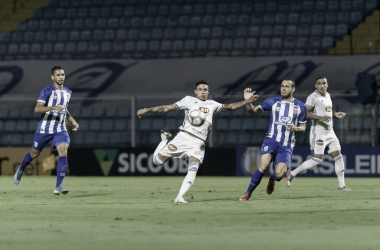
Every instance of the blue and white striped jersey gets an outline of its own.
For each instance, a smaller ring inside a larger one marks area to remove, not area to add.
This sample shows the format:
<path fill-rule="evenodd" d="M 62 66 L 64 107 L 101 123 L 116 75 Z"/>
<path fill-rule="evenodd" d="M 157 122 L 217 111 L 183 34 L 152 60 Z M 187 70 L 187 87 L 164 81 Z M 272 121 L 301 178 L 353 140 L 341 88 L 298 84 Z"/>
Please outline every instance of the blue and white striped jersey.
<path fill-rule="evenodd" d="M 307 112 L 305 104 L 299 100 L 295 98 L 290 102 L 284 101 L 282 97 L 273 97 L 267 99 L 259 105 L 263 111 L 271 111 L 270 118 L 269 129 L 265 137 L 274 139 L 282 145 L 293 149 L 295 145 L 295 136 L 294 132 L 288 131 L 286 130 L 286 126 L 293 123 L 296 127 L 298 123 L 302 123 L 306 122 L 306 116 Z"/>
<path fill-rule="evenodd" d="M 64 87 L 62 91 L 57 89 L 54 85 L 49 85 L 42 90 L 37 101 L 40 102 L 44 102 L 46 107 L 57 106 L 61 105 L 65 107 L 60 113 L 54 110 L 47 112 L 41 115 L 36 132 L 36 133 L 47 134 L 52 134 L 64 131 L 66 131 L 66 115 L 67 109 L 72 93 L 71 89 Z"/>

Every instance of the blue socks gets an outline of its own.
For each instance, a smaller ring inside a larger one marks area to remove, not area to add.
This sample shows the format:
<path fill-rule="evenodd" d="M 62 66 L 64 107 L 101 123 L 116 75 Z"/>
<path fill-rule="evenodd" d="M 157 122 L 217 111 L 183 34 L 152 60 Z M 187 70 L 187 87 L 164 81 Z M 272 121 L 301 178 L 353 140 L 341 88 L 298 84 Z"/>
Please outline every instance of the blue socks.
<path fill-rule="evenodd" d="M 253 175 L 252 176 L 250 184 L 248 187 L 247 192 L 250 196 L 255 189 L 260 183 L 262 178 L 264 175 L 264 173 L 262 173 L 257 169 Z"/>
<path fill-rule="evenodd" d="M 57 178 L 56 187 L 62 186 L 61 185 L 64 178 L 68 167 L 67 162 L 67 157 L 59 157 L 56 169 L 57 173 Z"/>
<path fill-rule="evenodd" d="M 20 170 L 23 172 L 25 170 L 26 166 L 28 166 L 33 160 L 33 159 L 30 154 L 30 152 L 27 152 L 25 156 L 22 163 L 21 162 Z"/>

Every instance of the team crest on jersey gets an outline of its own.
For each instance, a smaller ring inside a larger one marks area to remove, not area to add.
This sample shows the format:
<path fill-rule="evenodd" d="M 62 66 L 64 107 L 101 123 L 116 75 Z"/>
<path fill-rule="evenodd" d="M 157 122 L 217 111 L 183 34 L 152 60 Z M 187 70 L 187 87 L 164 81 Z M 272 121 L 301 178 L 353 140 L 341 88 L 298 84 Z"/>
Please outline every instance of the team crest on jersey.
<path fill-rule="evenodd" d="M 326 107 L 326 111 L 329 112 L 333 111 L 332 110 L 332 107 Z"/>
<path fill-rule="evenodd" d="M 200 108 L 198 109 L 204 113 L 209 113 L 209 109 L 205 107 L 198 107 Z"/>
<path fill-rule="evenodd" d="M 35 149 L 38 145 L 38 142 L 35 141 L 34 144 Z"/>
<path fill-rule="evenodd" d="M 262 149 L 266 152 L 268 150 L 268 146 L 266 146 Z"/>
<path fill-rule="evenodd" d="M 168 147 L 169 151 L 170 151 L 174 152 L 177 151 L 177 147 L 175 145 L 171 144 L 169 144 Z"/>

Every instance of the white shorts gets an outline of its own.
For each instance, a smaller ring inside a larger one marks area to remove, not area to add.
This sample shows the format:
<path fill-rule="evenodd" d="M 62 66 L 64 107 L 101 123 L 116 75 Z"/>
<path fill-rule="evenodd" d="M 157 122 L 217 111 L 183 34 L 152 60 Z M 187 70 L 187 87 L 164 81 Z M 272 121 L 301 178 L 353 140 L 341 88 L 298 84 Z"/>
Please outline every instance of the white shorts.
<path fill-rule="evenodd" d="M 340 142 L 339 141 L 333 130 L 327 130 L 324 128 L 320 126 L 312 126 L 310 132 L 310 141 L 311 153 L 314 154 L 318 154 L 323 155 L 325 151 L 325 148 L 328 147 L 328 151 L 329 155 L 332 152 L 341 150 Z"/>
<path fill-rule="evenodd" d="M 204 158 L 205 150 L 205 143 L 203 140 L 194 137 L 184 132 L 179 132 L 159 153 L 164 156 L 169 157 L 180 158 L 185 155 L 196 158 L 202 163 Z"/>

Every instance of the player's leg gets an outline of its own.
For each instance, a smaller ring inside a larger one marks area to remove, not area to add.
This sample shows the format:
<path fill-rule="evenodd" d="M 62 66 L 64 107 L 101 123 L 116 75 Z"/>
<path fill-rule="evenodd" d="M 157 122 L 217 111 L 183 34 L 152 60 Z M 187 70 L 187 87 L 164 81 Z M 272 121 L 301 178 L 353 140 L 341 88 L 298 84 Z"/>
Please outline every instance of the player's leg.
<path fill-rule="evenodd" d="M 182 183 L 181 187 L 177 196 L 174 201 L 176 203 L 187 203 L 183 197 L 188 191 L 194 183 L 198 170 L 200 165 L 203 161 L 205 150 L 205 142 L 197 138 L 191 136 L 185 133 L 179 133 L 180 136 L 176 136 L 176 140 L 173 140 L 168 146 L 175 142 L 179 150 L 186 153 L 189 158 L 188 161 L 188 171 Z M 177 137 L 180 139 L 182 138 L 182 140 L 178 140 Z"/>
<path fill-rule="evenodd" d="M 168 161 L 171 157 L 164 156 L 158 153 L 167 145 L 167 144 L 169 140 L 172 136 L 171 134 L 162 130 L 160 131 L 161 135 L 161 141 L 157 147 L 153 155 L 153 163 L 157 166 L 164 164 L 167 160 Z"/>
<path fill-rule="evenodd" d="M 69 147 L 70 141 L 70 140 L 69 136 L 67 132 L 60 132 L 55 135 L 52 142 L 53 144 L 56 148 L 59 156 L 58 161 L 56 167 L 57 177 L 56 182 L 56 186 L 54 190 L 54 195 L 58 195 L 62 194 L 66 195 L 69 191 L 66 189 L 62 187 L 62 183 L 67 171 L 68 166 L 67 159 L 67 152 Z"/>
<path fill-rule="evenodd" d="M 187 203 L 187 201 L 185 201 L 183 197 L 194 183 L 197 173 L 198 170 L 201 163 L 200 160 L 192 156 L 191 156 L 188 161 L 189 165 L 188 166 L 188 170 L 187 174 L 184 179 L 178 194 L 175 200 L 173 201 L 176 203 Z"/>
<path fill-rule="evenodd" d="M 254 173 L 251 178 L 251 180 L 246 192 L 245 193 L 239 200 L 242 201 L 247 201 L 251 197 L 252 193 L 260 183 L 263 177 L 265 172 L 272 160 L 272 154 L 270 153 L 266 153 L 261 156 L 261 159 L 259 167 Z"/>
<path fill-rule="evenodd" d="M 40 153 L 46 145 L 51 139 L 52 137 L 51 135 L 47 135 L 41 134 L 36 133 L 34 137 L 33 142 L 32 150 L 29 152 L 27 152 L 21 164 L 17 170 L 14 176 L 13 180 L 15 185 L 17 185 L 20 183 L 21 179 L 26 167 L 36 158 L 40 155 Z"/>
<path fill-rule="evenodd" d="M 292 171 L 289 171 L 286 177 L 285 183 L 288 187 L 290 186 L 293 179 L 301 172 L 306 171 L 316 166 L 322 162 L 322 158 L 327 144 L 326 144 L 323 131 L 316 131 L 314 126 L 311 130 L 310 133 L 310 146 L 311 150 L 312 158 L 303 162 L 302 164 Z"/>
<path fill-rule="evenodd" d="M 338 190 L 343 191 L 352 191 L 352 189 L 346 186 L 345 181 L 344 175 L 344 171 L 345 167 L 343 157 L 340 150 L 340 146 L 339 141 L 333 141 L 329 146 L 329 152 L 330 156 L 334 159 L 335 165 L 335 172 L 337 176 L 338 180 L 339 187 Z"/>

